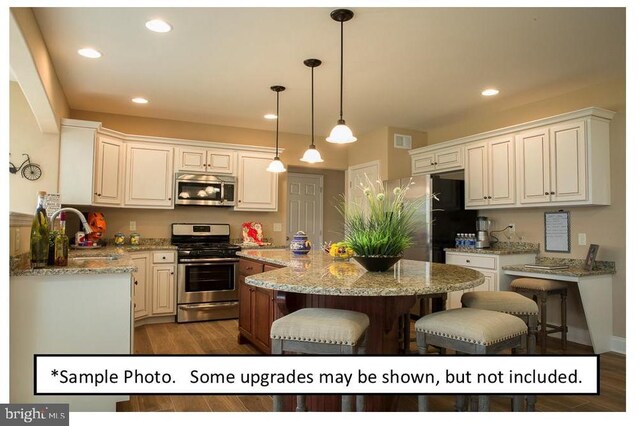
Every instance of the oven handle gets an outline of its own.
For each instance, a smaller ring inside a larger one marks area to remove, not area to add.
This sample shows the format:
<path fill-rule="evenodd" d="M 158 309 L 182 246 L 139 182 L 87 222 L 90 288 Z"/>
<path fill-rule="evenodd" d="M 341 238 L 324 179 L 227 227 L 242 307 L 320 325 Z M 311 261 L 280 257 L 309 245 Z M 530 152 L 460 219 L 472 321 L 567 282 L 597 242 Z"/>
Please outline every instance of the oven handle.
<path fill-rule="evenodd" d="M 233 302 L 217 302 L 214 304 L 207 304 L 185 305 L 178 305 L 178 308 L 182 310 L 211 310 L 218 309 L 222 307 L 225 307 L 238 305 L 237 301 Z"/>
<path fill-rule="evenodd" d="M 236 258 L 193 258 L 195 259 L 189 258 L 183 259 L 178 259 L 178 264 L 189 264 L 206 265 L 210 265 L 224 263 L 238 263 L 240 259 Z"/>

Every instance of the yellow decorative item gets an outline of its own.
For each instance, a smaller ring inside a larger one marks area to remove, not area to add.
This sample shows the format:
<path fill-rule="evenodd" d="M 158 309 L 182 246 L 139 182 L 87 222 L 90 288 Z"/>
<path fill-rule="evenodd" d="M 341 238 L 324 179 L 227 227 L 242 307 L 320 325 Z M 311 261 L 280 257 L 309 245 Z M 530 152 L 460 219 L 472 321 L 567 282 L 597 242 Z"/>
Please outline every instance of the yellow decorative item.
<path fill-rule="evenodd" d="M 337 242 L 339 243 L 334 243 L 330 245 L 329 251 L 329 255 L 333 257 L 335 261 L 336 260 L 347 260 L 353 256 L 354 254 L 353 250 L 349 248 L 345 242 Z"/>

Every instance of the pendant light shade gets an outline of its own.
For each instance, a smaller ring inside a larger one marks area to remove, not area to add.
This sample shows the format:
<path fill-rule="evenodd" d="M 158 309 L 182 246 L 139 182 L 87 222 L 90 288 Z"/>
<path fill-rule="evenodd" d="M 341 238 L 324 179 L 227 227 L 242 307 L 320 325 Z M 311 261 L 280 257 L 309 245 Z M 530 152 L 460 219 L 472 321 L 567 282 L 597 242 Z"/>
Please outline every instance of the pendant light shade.
<path fill-rule="evenodd" d="M 276 137 L 275 156 L 273 160 L 269 165 L 266 170 L 270 172 L 276 173 L 280 173 L 286 171 L 285 166 L 279 158 L 278 154 L 279 132 L 279 119 L 280 115 L 279 110 L 279 93 L 285 90 L 285 87 L 281 86 L 271 86 L 272 91 L 276 92 L 277 103 L 276 114 L 277 115 L 276 122 Z"/>
<path fill-rule="evenodd" d="M 326 139 L 327 142 L 339 144 L 343 144 L 355 142 L 357 138 L 353 136 L 351 129 L 347 126 L 343 118 L 343 47 L 343 23 L 352 19 L 354 14 L 351 10 L 345 9 L 338 9 L 333 11 L 332 11 L 330 15 L 332 19 L 340 23 L 341 40 L 340 43 L 341 48 L 340 53 L 340 117 L 336 125 L 332 130 L 330 134 Z"/>
<path fill-rule="evenodd" d="M 323 62 L 317 59 L 308 59 L 304 61 L 305 65 L 311 68 L 311 144 L 304 154 L 300 161 L 311 163 L 316 163 L 324 161 L 321 156 L 314 143 L 314 68 L 318 66 Z"/>

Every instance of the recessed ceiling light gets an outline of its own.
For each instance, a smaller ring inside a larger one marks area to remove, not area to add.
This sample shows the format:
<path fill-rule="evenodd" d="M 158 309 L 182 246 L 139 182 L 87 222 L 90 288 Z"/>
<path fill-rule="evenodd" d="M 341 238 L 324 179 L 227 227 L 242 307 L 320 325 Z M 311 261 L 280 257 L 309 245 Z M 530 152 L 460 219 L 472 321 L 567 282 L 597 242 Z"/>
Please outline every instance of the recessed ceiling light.
<path fill-rule="evenodd" d="M 92 48 L 81 48 L 76 52 L 80 55 L 84 57 L 91 58 L 99 58 L 103 55 L 100 52 Z"/>
<path fill-rule="evenodd" d="M 136 98 L 132 98 L 131 101 L 138 104 L 147 104 L 149 101 L 147 99 L 140 97 L 134 97 Z"/>
<path fill-rule="evenodd" d="M 265 114 L 264 117 L 266 119 L 272 120 L 277 119 L 277 115 L 273 114 Z"/>
<path fill-rule="evenodd" d="M 499 90 L 494 88 L 490 88 L 482 91 L 481 94 L 484 96 L 494 96 L 498 94 L 499 92 Z"/>
<path fill-rule="evenodd" d="M 152 19 L 154 20 L 147 21 L 145 25 L 147 29 L 151 30 L 151 31 L 160 33 L 164 33 L 168 32 L 172 30 L 172 26 L 166 22 L 162 20 L 158 19 Z"/>

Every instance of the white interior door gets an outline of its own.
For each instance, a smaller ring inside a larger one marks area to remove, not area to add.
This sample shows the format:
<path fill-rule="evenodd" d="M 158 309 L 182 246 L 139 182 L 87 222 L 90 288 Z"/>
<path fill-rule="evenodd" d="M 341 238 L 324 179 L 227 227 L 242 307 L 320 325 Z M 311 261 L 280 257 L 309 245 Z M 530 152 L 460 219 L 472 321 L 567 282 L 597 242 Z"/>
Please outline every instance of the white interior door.
<path fill-rule="evenodd" d="M 287 178 L 287 239 L 290 241 L 297 231 L 304 231 L 307 235 L 312 244 L 312 248 L 317 249 L 321 248 L 323 240 L 323 175 L 288 173 Z"/>
<path fill-rule="evenodd" d="M 347 190 L 347 201 L 350 205 L 354 203 L 363 207 L 364 211 L 368 213 L 368 205 L 364 201 L 364 196 L 361 185 L 367 186 L 367 182 L 370 181 L 375 185 L 376 180 L 380 178 L 379 171 L 380 167 L 378 161 L 375 161 L 358 165 L 352 166 L 348 168 Z M 371 189 L 375 191 L 375 187 Z"/>

